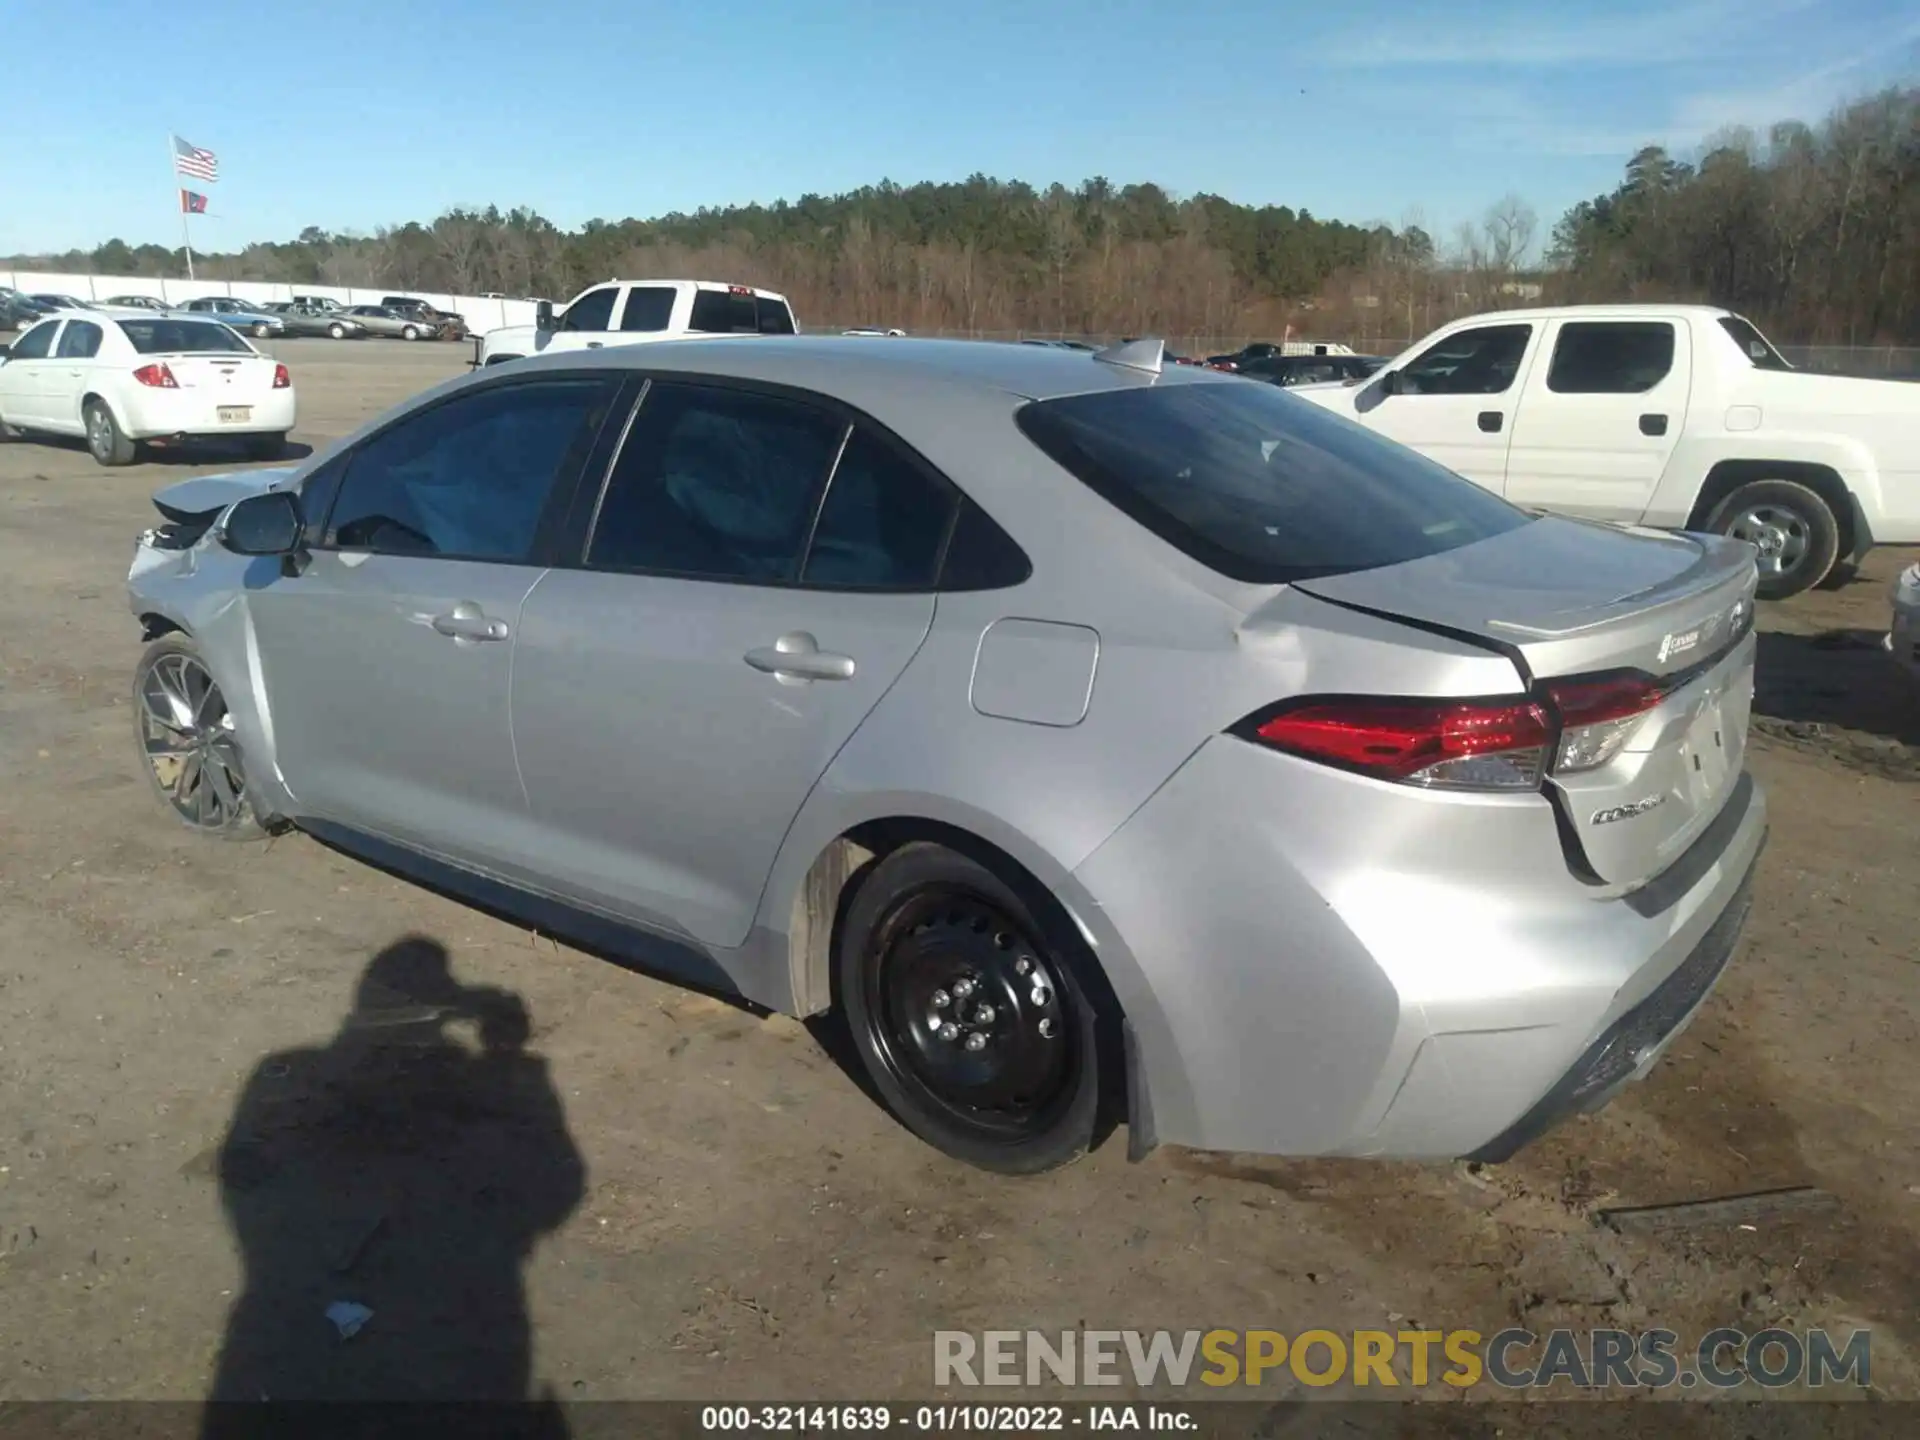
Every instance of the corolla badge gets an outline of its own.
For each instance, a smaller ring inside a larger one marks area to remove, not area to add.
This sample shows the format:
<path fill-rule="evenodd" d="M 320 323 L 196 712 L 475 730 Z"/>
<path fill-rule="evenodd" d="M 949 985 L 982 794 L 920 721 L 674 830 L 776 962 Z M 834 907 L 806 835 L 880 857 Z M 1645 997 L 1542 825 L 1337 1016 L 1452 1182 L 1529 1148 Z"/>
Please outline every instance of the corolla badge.
<path fill-rule="evenodd" d="M 1631 803 L 1596 811 L 1591 818 L 1591 823 L 1598 826 L 1636 817 L 1652 810 L 1665 802 L 1666 796 L 1663 792 Z"/>

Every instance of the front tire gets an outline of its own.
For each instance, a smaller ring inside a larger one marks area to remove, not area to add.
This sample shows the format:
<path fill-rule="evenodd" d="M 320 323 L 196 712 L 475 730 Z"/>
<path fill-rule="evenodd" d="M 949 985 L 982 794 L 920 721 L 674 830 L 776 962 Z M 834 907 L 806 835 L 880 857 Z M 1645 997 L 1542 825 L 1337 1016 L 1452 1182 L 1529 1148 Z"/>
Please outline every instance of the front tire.
<path fill-rule="evenodd" d="M 194 643 L 176 632 L 149 643 L 136 668 L 133 689 L 135 737 L 155 794 L 182 825 L 207 838 L 238 841 L 264 838 L 268 832 L 256 816 L 245 779 L 244 762 L 223 695 Z"/>
<path fill-rule="evenodd" d="M 342 340 L 346 338 L 347 332 L 344 326 L 338 323 L 334 323 L 328 327 L 328 336 L 335 340 Z"/>
<path fill-rule="evenodd" d="M 267 338 L 271 332 L 271 327 L 265 324 L 258 324 L 253 327 L 252 333 L 257 338 Z"/>
<path fill-rule="evenodd" d="M 120 467 L 132 464 L 137 454 L 137 444 L 122 432 L 109 406 L 103 400 L 93 399 L 87 402 L 83 410 L 88 447 L 97 463 L 105 467 Z"/>
<path fill-rule="evenodd" d="M 1784 600 L 1819 585 L 1836 565 L 1839 549 L 1839 524 L 1829 503 L 1814 490 L 1793 480 L 1769 479 L 1742 484 L 1715 508 L 1706 523 L 1709 531 L 1749 541 L 1759 552 L 1757 564 L 1759 573 L 1758 596 L 1770 600 Z"/>
<path fill-rule="evenodd" d="M 416 326 L 408 325 L 403 328 L 401 334 L 402 338 L 407 341 L 416 341 L 419 337 L 419 332 Z"/>
<path fill-rule="evenodd" d="M 1101 1031 L 1079 966 L 1091 961 L 1059 952 L 1021 897 L 983 865 L 935 843 L 910 843 L 876 864 L 853 897 L 836 944 L 836 985 L 855 1047 L 872 1081 L 898 1120 L 934 1148 L 978 1167 L 1004 1174 L 1033 1174 L 1073 1162 L 1090 1149 L 1100 1113 Z"/>

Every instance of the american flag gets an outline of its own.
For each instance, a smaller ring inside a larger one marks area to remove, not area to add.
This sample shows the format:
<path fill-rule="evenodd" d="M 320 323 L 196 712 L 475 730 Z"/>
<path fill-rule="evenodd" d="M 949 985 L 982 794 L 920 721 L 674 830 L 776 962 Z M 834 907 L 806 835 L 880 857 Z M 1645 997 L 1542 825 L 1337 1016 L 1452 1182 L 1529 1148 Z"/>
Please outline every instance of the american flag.
<path fill-rule="evenodd" d="M 213 152 L 196 147 L 176 136 L 172 138 L 176 169 L 181 174 L 210 182 L 217 181 L 217 161 Z"/>

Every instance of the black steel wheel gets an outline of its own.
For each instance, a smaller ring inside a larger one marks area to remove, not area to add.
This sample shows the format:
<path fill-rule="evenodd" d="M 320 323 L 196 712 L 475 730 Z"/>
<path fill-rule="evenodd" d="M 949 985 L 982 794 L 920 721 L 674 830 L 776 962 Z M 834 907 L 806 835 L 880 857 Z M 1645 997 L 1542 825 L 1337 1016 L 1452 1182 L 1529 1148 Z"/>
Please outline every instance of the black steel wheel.
<path fill-rule="evenodd" d="M 1099 1037 L 1092 1006 L 1071 961 L 1054 949 L 1026 905 L 997 876 L 968 858 L 938 845 L 913 843 L 885 857 L 865 880 L 847 912 L 839 944 L 840 992 L 856 1047 L 882 1096 L 906 1126 L 943 1152 L 983 1168 L 1028 1174 L 1070 1162 L 1090 1146 L 1099 1108 Z"/>

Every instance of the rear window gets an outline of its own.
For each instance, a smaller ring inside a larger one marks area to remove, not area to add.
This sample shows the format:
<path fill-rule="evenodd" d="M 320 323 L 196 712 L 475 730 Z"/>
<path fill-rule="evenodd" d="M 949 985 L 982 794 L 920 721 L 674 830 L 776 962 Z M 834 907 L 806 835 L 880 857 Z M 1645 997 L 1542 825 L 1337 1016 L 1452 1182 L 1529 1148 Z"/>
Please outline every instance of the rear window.
<path fill-rule="evenodd" d="M 1722 316 L 1718 322 L 1756 369 L 1780 371 L 1789 371 L 1793 368 L 1751 323 L 1739 316 Z"/>
<path fill-rule="evenodd" d="M 689 324 L 690 331 L 707 333 L 757 334 L 792 334 L 794 329 L 790 312 L 784 303 L 759 297 L 749 291 L 745 293 L 702 289 L 695 292 Z"/>
<path fill-rule="evenodd" d="M 1179 549 L 1225 576 L 1252 583 L 1281 583 L 1388 566 L 1458 548 L 1530 523 L 1529 515 L 1430 460 L 1270 385 L 1226 382 L 1118 390 L 1032 403 L 1020 408 L 1016 422 L 1031 441 L 1103 498 Z"/>
<path fill-rule="evenodd" d="M 184 319 L 123 319 L 117 322 L 139 354 L 162 354 L 204 352 L 254 353 L 251 346 L 225 325 Z"/>

